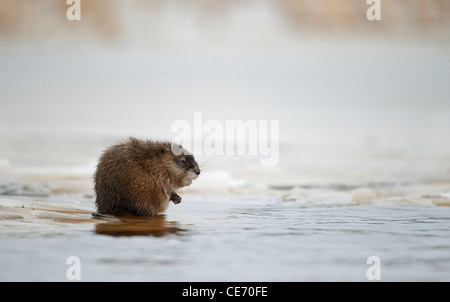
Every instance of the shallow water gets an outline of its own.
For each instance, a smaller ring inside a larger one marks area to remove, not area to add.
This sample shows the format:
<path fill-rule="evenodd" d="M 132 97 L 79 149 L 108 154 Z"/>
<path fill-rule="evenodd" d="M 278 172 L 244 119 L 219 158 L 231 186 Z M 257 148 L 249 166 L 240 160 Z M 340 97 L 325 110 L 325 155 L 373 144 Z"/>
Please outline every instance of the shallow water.
<path fill-rule="evenodd" d="M 215 198 L 190 197 L 185 197 L 180 205 L 170 206 L 166 215 L 143 221 L 124 223 L 121 228 L 116 221 L 85 223 L 61 233 L 46 232 L 40 235 L 0 236 L 0 281 L 66 281 L 67 261 L 68 256 L 76 256 L 80 258 L 81 281 L 367 281 L 366 272 L 371 265 L 366 263 L 368 256 L 378 256 L 381 262 L 381 281 L 450 281 L 450 208 L 446 207 L 308 206 L 303 206 L 293 203 L 281 203 L 273 199 Z"/>

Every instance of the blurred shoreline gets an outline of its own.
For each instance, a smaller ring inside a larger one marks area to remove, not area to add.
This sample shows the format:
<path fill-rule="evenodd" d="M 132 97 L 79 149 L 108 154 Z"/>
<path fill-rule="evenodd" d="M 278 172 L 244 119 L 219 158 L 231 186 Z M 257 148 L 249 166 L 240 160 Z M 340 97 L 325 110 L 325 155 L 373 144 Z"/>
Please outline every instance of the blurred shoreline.
<path fill-rule="evenodd" d="M 255 42 L 271 39 L 276 35 L 288 33 L 337 35 L 360 37 L 370 35 L 382 35 L 386 37 L 409 37 L 413 36 L 449 42 L 450 20 L 450 4 L 444 0 L 412 0 L 407 2 L 399 0 L 381 1 L 381 19 L 377 22 L 367 20 L 366 13 L 370 6 L 365 1 L 349 0 L 336 1 L 330 0 L 309 1 L 305 0 L 247 0 L 243 1 L 229 0 L 220 1 L 196 0 L 185 1 L 171 0 L 136 0 L 127 2 L 106 0 L 81 1 L 81 21 L 69 22 L 66 18 L 66 11 L 70 6 L 62 2 L 56 2 L 49 0 L 34 2 L 23 0 L 1 0 L 0 5 L 0 33 L 3 38 L 14 40 L 23 39 L 48 41 L 55 40 L 55 44 L 62 39 L 69 41 L 92 41 L 130 43 L 138 41 L 156 48 L 173 43 L 188 46 L 198 42 L 197 38 L 202 37 L 213 43 L 227 40 L 227 38 L 245 39 Z"/>

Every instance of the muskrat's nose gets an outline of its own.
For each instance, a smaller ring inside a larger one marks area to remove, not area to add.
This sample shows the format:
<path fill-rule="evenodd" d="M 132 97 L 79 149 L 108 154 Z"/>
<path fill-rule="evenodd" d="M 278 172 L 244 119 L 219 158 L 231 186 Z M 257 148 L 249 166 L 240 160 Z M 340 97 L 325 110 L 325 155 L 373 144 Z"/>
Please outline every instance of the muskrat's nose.
<path fill-rule="evenodd" d="M 200 168 L 199 170 L 198 168 L 193 171 L 198 175 L 199 175 L 201 171 L 200 172 Z"/>

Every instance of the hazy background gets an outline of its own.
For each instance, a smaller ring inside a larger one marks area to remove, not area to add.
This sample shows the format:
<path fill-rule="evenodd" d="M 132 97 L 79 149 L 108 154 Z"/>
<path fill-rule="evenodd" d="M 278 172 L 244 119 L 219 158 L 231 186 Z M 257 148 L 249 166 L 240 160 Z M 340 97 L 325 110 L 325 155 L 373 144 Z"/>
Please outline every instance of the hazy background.
<path fill-rule="evenodd" d="M 204 119 L 280 120 L 280 161 L 276 167 L 259 167 L 259 158 L 225 157 L 206 158 L 211 172 L 222 171 L 221 183 L 233 177 L 250 180 L 262 179 L 270 183 L 287 183 L 323 181 L 448 181 L 450 177 L 450 2 L 443 0 L 381 1 L 381 21 L 368 21 L 366 17 L 368 6 L 365 0 L 259 0 L 221 0 L 145 1 L 81 0 L 81 21 L 67 21 L 65 1 L 0 0 L 0 181 L 18 178 L 40 181 L 89 179 L 83 190 L 90 191 L 90 178 L 101 150 L 125 136 L 172 139 L 171 124 L 179 118 L 193 122 L 194 111 L 202 112 Z"/>
<path fill-rule="evenodd" d="M 0 280 L 66 281 L 67 256 L 76 255 L 82 260 L 82 281 L 366 281 L 367 256 L 380 256 L 382 281 L 448 281 L 450 268 L 449 214 L 450 192 L 450 0 L 381 0 L 381 21 L 367 21 L 367 0 L 120 0 L 81 0 L 81 21 L 68 21 L 66 0 L 0 0 Z M 172 123 L 180 118 L 193 123 L 194 112 L 201 112 L 204 120 L 279 120 L 280 131 L 279 164 L 263 168 L 257 156 L 197 156 L 203 172 L 185 191 L 177 191 L 184 200 L 179 206 L 170 206 L 166 214 L 142 223 L 143 234 L 137 224 L 112 224 L 111 235 L 128 234 L 128 225 L 144 236 L 108 237 L 108 224 L 90 218 L 88 213 L 95 210 L 92 177 L 101 151 L 127 135 L 171 140 L 177 133 L 171 133 Z"/>

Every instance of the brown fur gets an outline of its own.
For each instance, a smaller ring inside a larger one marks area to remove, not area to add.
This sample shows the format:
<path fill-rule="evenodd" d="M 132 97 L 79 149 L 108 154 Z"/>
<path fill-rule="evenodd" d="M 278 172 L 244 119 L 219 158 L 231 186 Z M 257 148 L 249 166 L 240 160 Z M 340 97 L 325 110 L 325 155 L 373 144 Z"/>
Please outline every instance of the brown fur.
<path fill-rule="evenodd" d="M 193 156 L 183 149 L 183 154 L 175 155 L 172 151 L 170 142 L 145 141 L 130 137 L 127 141 L 109 148 L 101 155 L 94 177 L 94 184 L 96 195 L 96 205 L 99 213 L 120 216 L 136 215 L 141 216 L 153 216 L 165 211 L 171 199 L 175 204 L 181 202 L 181 197 L 174 191 L 181 187 L 188 185 L 200 174 L 200 170 Z"/>

